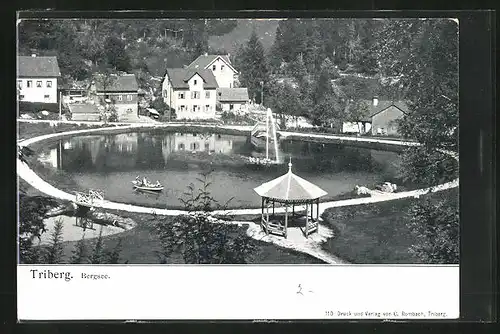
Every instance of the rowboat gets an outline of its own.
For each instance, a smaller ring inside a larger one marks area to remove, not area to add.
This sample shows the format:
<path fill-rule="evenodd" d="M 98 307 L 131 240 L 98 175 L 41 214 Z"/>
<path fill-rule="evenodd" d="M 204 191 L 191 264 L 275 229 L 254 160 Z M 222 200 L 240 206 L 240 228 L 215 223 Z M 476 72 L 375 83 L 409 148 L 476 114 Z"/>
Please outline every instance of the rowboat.
<path fill-rule="evenodd" d="M 140 190 L 151 191 L 161 191 L 165 188 L 160 184 L 149 184 L 143 185 L 142 182 L 135 181 L 131 181 L 133 184 L 134 189 Z"/>

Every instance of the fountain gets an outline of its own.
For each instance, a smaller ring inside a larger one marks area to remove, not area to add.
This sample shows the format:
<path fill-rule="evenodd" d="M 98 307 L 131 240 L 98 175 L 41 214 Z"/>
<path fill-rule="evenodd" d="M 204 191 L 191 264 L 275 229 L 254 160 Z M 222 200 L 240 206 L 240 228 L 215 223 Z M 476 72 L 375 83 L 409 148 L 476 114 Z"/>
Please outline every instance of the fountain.
<path fill-rule="evenodd" d="M 266 113 L 265 132 L 262 128 L 262 123 L 258 122 L 254 127 L 251 132 L 251 138 L 254 145 L 258 147 L 264 145 L 262 136 L 265 137 L 265 144 L 266 156 L 263 162 L 267 163 L 280 164 L 279 156 L 277 128 L 272 112 L 270 108 L 268 108 Z M 272 161 L 269 156 L 269 142 L 271 138 L 274 143 L 275 157 L 275 161 Z"/>

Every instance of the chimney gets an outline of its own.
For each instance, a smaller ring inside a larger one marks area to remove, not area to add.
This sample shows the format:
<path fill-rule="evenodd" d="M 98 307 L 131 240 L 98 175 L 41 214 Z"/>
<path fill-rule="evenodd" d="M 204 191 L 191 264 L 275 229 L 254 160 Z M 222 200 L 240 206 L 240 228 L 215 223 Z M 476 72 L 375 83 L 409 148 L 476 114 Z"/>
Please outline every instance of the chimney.
<path fill-rule="evenodd" d="M 379 97 L 375 96 L 373 98 L 373 104 L 372 102 L 373 106 L 377 106 L 379 101 L 378 102 L 378 98 Z"/>

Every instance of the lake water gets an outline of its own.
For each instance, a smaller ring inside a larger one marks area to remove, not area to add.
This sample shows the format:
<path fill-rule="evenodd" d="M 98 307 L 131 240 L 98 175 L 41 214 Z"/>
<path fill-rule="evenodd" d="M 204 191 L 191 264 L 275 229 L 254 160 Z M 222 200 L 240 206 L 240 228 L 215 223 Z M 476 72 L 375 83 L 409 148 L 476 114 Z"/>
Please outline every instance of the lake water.
<path fill-rule="evenodd" d="M 182 208 L 181 198 L 190 183 L 196 184 L 201 172 L 210 169 L 211 193 L 219 202 L 224 203 L 232 198 L 229 207 L 260 207 L 260 197 L 252 190 L 261 184 L 286 173 L 288 169 L 287 164 L 291 156 L 293 166 L 292 171 L 299 176 L 319 186 L 329 194 L 323 200 L 352 191 L 355 185 L 373 185 L 396 175 L 399 158 L 398 153 L 357 148 L 325 143 L 316 143 L 283 139 L 279 144 L 279 156 L 285 163 L 268 168 L 252 166 L 244 163 L 242 157 L 263 156 L 262 151 L 252 146 L 248 137 L 242 136 L 212 134 L 170 133 L 163 130 L 152 130 L 143 132 L 105 135 L 77 136 L 49 143 L 39 153 L 40 160 L 70 176 L 78 186 L 78 190 L 98 189 L 103 191 L 106 199 L 118 202 L 136 204 L 153 207 Z M 160 181 L 165 187 L 163 192 L 156 194 L 134 191 L 131 183 L 138 176 L 145 176 L 152 182 Z M 274 155 L 273 147 L 270 154 Z"/>

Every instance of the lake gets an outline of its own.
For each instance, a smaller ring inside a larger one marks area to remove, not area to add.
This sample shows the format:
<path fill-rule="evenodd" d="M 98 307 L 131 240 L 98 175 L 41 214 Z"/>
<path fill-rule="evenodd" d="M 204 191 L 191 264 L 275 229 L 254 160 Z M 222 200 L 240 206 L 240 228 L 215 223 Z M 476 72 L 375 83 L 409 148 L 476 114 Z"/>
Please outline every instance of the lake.
<path fill-rule="evenodd" d="M 211 133 L 174 133 L 161 129 L 130 133 L 77 136 L 50 142 L 38 153 L 39 160 L 71 177 L 78 186 L 78 190 L 98 189 L 104 192 L 105 199 L 125 203 L 164 208 L 184 208 L 181 199 L 189 184 L 196 184 L 201 172 L 210 171 L 208 178 L 211 182 L 209 189 L 213 197 L 223 204 L 232 198 L 227 206 L 231 208 L 248 208 L 260 206 L 260 197 L 252 190 L 261 184 L 286 173 L 290 157 L 293 165 L 292 171 L 297 175 L 315 184 L 329 193 L 324 200 L 352 191 L 355 185 L 366 185 L 370 186 L 396 176 L 400 159 L 398 153 L 358 148 L 328 143 L 318 143 L 284 139 L 279 142 L 279 154 L 282 164 L 269 167 L 257 166 L 245 163 L 247 156 L 262 157 L 266 154 L 251 144 L 249 137 Z M 156 194 L 135 191 L 131 183 L 137 176 L 146 177 L 153 182 L 160 181 L 165 187 L 163 192 Z M 270 147 L 271 157 L 274 157 L 274 147 Z"/>

